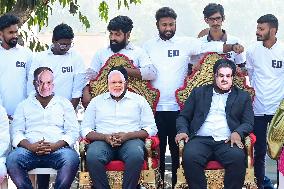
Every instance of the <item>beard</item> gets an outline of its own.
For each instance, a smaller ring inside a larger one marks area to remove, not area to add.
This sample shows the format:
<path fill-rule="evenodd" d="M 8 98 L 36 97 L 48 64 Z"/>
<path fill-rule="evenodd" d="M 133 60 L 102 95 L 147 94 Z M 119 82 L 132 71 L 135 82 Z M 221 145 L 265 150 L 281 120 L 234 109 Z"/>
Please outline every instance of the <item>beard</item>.
<path fill-rule="evenodd" d="M 121 50 L 126 47 L 126 40 L 125 38 L 122 42 L 118 42 L 115 40 L 110 40 L 110 46 L 111 50 L 115 53 L 119 52 Z"/>
<path fill-rule="evenodd" d="M 162 32 L 159 30 L 159 35 L 161 39 L 165 40 L 169 40 L 170 39 L 175 35 L 175 31 L 171 30 L 170 31 L 166 31 Z M 170 32 L 170 35 L 167 35 L 168 32 Z"/>
<path fill-rule="evenodd" d="M 257 35 L 257 41 L 265 41 L 269 40 L 270 36 L 270 30 L 265 34 L 262 35 L 264 36 Z"/>
<path fill-rule="evenodd" d="M 8 41 L 5 40 L 6 44 L 11 48 L 15 47 L 16 46 L 18 42 L 18 38 L 13 38 Z"/>

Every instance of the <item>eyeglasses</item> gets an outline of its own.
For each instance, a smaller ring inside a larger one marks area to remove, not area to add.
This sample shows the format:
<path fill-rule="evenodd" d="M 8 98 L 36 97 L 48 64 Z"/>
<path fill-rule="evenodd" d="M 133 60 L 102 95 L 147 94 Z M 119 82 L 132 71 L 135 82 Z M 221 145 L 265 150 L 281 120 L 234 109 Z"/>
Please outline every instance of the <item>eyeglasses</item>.
<path fill-rule="evenodd" d="M 64 48 L 70 48 L 74 46 L 74 42 L 73 42 L 69 44 L 61 44 L 57 42 L 55 44 L 59 46 L 57 47 L 64 49 L 62 48 L 66 49 Z"/>
<path fill-rule="evenodd" d="M 219 16 L 220 17 L 213 17 L 205 18 L 209 21 L 212 22 L 217 21 L 218 22 L 222 21 L 223 17 Z"/>

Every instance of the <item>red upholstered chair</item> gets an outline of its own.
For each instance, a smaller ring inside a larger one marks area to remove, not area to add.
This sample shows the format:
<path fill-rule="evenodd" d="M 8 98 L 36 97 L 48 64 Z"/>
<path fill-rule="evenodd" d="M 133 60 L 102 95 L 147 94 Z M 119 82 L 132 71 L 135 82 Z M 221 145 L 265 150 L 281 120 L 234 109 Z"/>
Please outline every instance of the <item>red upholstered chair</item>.
<path fill-rule="evenodd" d="M 146 188 L 161 188 L 161 179 L 159 171 L 159 141 L 158 137 L 150 137 L 145 140 L 146 156 L 140 177 L 139 184 Z M 120 54 L 116 54 L 111 56 L 106 63 L 101 69 L 96 79 L 90 82 L 90 92 L 93 98 L 94 97 L 108 90 L 107 85 L 107 75 L 109 71 L 113 66 L 117 66 L 121 65 L 125 67 L 131 68 L 135 68 L 131 61 L 124 55 Z M 151 87 L 150 81 L 145 81 L 130 77 L 129 79 L 128 90 L 139 94 L 145 97 L 154 112 L 158 101 L 159 95 L 159 91 Z M 124 167 L 124 163 L 121 161 L 115 160 L 117 161 L 112 161 L 106 165 L 106 169 L 110 185 L 112 189 L 118 189 L 122 188 L 122 182 Z M 84 139 L 82 139 L 80 143 L 81 169 L 79 176 L 79 188 L 90 188 L 92 184 L 89 175 L 86 165 L 86 146 L 89 142 Z"/>
<path fill-rule="evenodd" d="M 182 109 L 184 104 L 184 103 L 188 97 L 191 92 L 193 88 L 204 85 L 209 84 L 213 82 L 213 66 L 218 59 L 223 57 L 215 53 L 207 53 L 201 61 L 201 66 L 199 70 L 194 72 L 189 76 L 185 80 L 183 86 L 176 91 L 176 97 L 179 104 Z M 224 188 L 224 175 L 225 171 L 222 165 L 217 161 L 209 161 L 205 169 L 206 176 L 208 189 L 219 189 Z M 247 155 L 247 165 L 245 181 L 244 185 L 248 188 L 252 188 L 256 186 L 254 175 L 253 158 L 253 146 L 256 140 L 256 138 L 252 133 L 245 139 L 245 143 Z M 180 165 L 177 174 L 177 183 L 175 187 L 177 189 L 181 189 L 188 188 L 188 186 L 185 179 L 184 172 L 182 165 L 182 156 L 184 144 L 184 140 L 179 143 L 179 147 Z M 234 80 L 234 84 L 243 89 L 249 92 L 252 98 L 254 97 L 254 89 L 246 85 L 246 79 L 245 75 L 237 74 Z"/>

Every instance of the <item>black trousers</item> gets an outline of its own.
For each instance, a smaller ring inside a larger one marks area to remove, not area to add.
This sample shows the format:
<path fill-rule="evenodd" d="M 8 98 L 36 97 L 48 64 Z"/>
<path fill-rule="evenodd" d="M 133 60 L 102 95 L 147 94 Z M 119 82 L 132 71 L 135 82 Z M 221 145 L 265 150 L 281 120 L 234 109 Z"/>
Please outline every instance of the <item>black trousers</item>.
<path fill-rule="evenodd" d="M 178 165 L 179 167 L 179 153 L 177 144 L 175 142 L 175 137 L 177 133 L 176 128 L 176 119 L 179 113 L 179 111 L 157 111 L 155 115 L 155 120 L 157 125 L 158 131 L 158 136 L 160 140 L 160 171 L 162 179 L 163 181 L 164 179 L 165 167 L 165 159 L 166 147 L 168 143 L 169 145 L 169 149 L 171 154 L 172 166 L 172 187 L 173 189 L 177 181 L 177 176 L 176 176 Z"/>
<path fill-rule="evenodd" d="M 241 189 L 243 185 L 245 176 L 246 163 L 245 159 L 246 159 L 244 150 L 239 148 L 235 145 L 232 147 L 230 147 L 230 142 L 226 143 L 223 141 L 216 141 L 211 137 L 206 137 L 198 136 L 191 139 L 185 146 L 183 157 L 183 163 L 186 179 L 190 189 L 207 189 L 207 184 L 204 169 L 206 165 L 209 160 L 216 160 L 220 162 L 224 166 L 225 170 L 224 187 L 226 189 Z"/>
<path fill-rule="evenodd" d="M 254 153 L 254 166 L 255 176 L 257 180 L 257 185 L 259 189 L 263 189 L 264 187 L 265 166 L 265 159 L 267 147 L 266 139 L 267 133 L 267 124 L 272 121 L 273 115 L 265 115 L 263 116 L 255 116 L 254 119 L 254 135 L 255 133 L 257 139 L 255 144 L 254 147 L 255 152 Z"/>

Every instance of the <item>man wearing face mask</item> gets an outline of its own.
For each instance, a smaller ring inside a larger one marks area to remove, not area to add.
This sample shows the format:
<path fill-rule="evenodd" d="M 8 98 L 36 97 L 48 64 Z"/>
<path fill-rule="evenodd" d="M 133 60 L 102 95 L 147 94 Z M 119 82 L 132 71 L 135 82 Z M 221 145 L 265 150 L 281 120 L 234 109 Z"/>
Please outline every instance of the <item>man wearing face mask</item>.
<path fill-rule="evenodd" d="M 133 22 L 129 17 L 125 16 L 118 16 L 112 19 L 111 19 L 107 27 L 109 34 L 109 39 L 110 45 L 106 48 L 104 48 L 97 51 L 92 60 L 90 69 L 91 69 L 93 73 L 93 77 L 90 79 L 94 79 L 99 72 L 99 71 L 104 65 L 111 55 L 118 53 L 122 54 L 128 57 L 137 68 L 136 69 L 126 68 L 127 72 L 129 76 L 134 77 L 145 80 L 151 80 L 155 79 L 156 75 L 156 70 L 149 58 L 149 57 L 142 48 L 133 45 L 129 40 L 132 28 L 133 28 Z M 84 93 L 84 102 L 85 100 L 87 105 L 91 99 L 88 87 L 85 88 L 86 93 Z"/>
<path fill-rule="evenodd" d="M 123 189 L 136 189 L 144 159 L 144 140 L 146 137 L 156 135 L 157 130 L 153 114 L 149 104 L 144 97 L 127 90 L 128 81 L 128 77 L 126 69 L 122 67 L 113 67 L 108 74 L 108 86 L 109 92 L 97 96 L 92 99 L 86 110 L 81 127 L 81 136 L 89 140 L 91 143 L 88 147 L 86 155 L 87 164 L 91 179 L 94 184 L 94 188 L 99 189 L 110 189 L 104 165 L 115 159 L 118 159 L 125 162 L 125 169 L 123 177 Z"/>
<path fill-rule="evenodd" d="M 160 170 L 162 178 L 164 181 L 165 163 L 165 153 L 167 144 L 169 145 L 172 161 L 172 188 L 175 184 L 177 179 L 176 173 L 179 163 L 179 155 L 178 148 L 175 142 L 176 130 L 175 124 L 177 116 L 179 113 L 180 108 L 175 97 L 175 90 L 182 86 L 186 75 L 190 72 L 189 68 L 190 56 L 206 52 L 225 52 L 234 51 L 238 53 L 243 52 L 243 46 L 236 44 L 225 44 L 222 42 L 215 41 L 211 43 L 206 43 L 191 37 L 180 37 L 175 35 L 176 29 L 176 23 L 177 15 L 173 9 L 168 7 L 162 7 L 157 11 L 155 16 L 156 20 L 156 25 L 159 35 L 156 37 L 148 41 L 144 44 L 144 48 L 149 56 L 153 64 L 157 70 L 157 75 L 156 79 L 152 80 L 152 85 L 160 91 L 160 97 L 156 109 L 155 118 L 158 129 L 158 134 L 160 141 Z"/>
<path fill-rule="evenodd" d="M 205 176 L 204 168 L 208 162 L 213 158 L 221 163 L 225 169 L 224 188 L 229 189 L 241 189 L 244 183 L 246 166 L 244 146 L 244 139 L 253 129 L 254 119 L 251 99 L 250 95 L 246 92 L 233 85 L 233 80 L 236 70 L 236 66 L 232 61 L 225 59 L 219 59 L 215 64 L 213 68 L 214 80 L 213 84 L 198 87 L 193 90 L 185 103 L 184 108 L 179 115 L 176 122 L 177 131 L 176 140 L 177 144 L 181 140 L 185 140 L 185 144 L 183 156 L 183 165 L 187 182 L 192 189 L 205 189 L 207 184 Z"/>
<path fill-rule="evenodd" d="M 33 59 L 29 74 L 28 87 L 28 93 L 34 90 L 32 85 L 33 77 L 33 73 L 36 68 L 41 67 L 48 67 L 52 69 L 54 73 L 54 79 L 55 87 L 54 91 L 56 95 L 62 96 L 70 100 L 74 108 L 76 108 L 82 95 L 82 90 L 85 85 L 86 81 L 84 80 L 85 66 L 82 58 L 77 52 L 72 49 L 73 45 L 74 34 L 72 28 L 66 24 L 63 23 L 56 26 L 53 31 L 52 44 L 48 50 L 41 52 L 37 53 Z"/>
<path fill-rule="evenodd" d="M 75 112 L 71 103 L 64 97 L 54 95 L 53 90 L 54 86 L 53 79 L 54 77 L 51 69 L 46 67 L 40 67 L 35 70 L 34 75 L 34 81 L 35 93 L 29 95 L 29 97 L 19 104 L 15 112 L 14 119 L 12 125 L 12 143 L 15 148 L 8 156 L 6 162 L 9 175 L 15 184 L 17 188 L 32 189 L 32 185 L 27 172 L 35 168 L 39 168 L 46 167 L 58 170 L 54 188 L 70 188 L 73 181 L 78 170 L 79 162 L 79 158 L 77 152 L 72 148 L 79 135 L 79 126 L 77 121 Z"/>
<path fill-rule="evenodd" d="M 30 49 L 21 46 L 17 44 L 18 40 L 18 25 L 20 21 L 16 16 L 10 14 L 6 14 L 0 17 L 0 58 L 0 95 L 3 107 L 6 109 L 9 119 L 11 120 L 13 116 L 15 110 L 18 104 L 27 97 L 27 77 L 29 69 L 32 59 L 32 53 Z"/>

